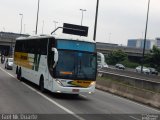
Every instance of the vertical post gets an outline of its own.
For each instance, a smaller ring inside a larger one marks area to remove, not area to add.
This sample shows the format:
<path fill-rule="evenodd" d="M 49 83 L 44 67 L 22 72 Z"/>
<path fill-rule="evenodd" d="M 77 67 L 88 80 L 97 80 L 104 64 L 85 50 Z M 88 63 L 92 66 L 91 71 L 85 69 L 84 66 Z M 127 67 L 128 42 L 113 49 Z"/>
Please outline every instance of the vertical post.
<path fill-rule="evenodd" d="M 95 20 L 94 33 L 93 39 L 95 42 L 96 38 L 97 27 L 97 23 L 98 13 L 99 1 L 99 0 L 97 0 L 96 11 Z"/>
<path fill-rule="evenodd" d="M 43 35 L 44 25 L 44 21 L 43 19 L 42 28 L 42 33 Z"/>
<path fill-rule="evenodd" d="M 20 30 L 20 34 L 22 34 L 22 24 L 23 18 L 23 14 L 19 14 L 21 17 L 21 25 Z"/>
<path fill-rule="evenodd" d="M 10 56 L 12 57 L 13 45 L 13 39 L 11 39 L 11 43 Z"/>
<path fill-rule="evenodd" d="M 24 32 L 23 32 L 25 35 L 25 30 L 26 24 L 24 24 Z"/>
<path fill-rule="evenodd" d="M 81 12 L 82 10 L 82 16 L 81 21 L 81 25 L 82 27 L 83 17 L 83 12 L 87 11 L 85 10 L 87 9 L 80 9 Z"/>
<path fill-rule="evenodd" d="M 83 12 L 82 10 L 82 16 L 81 21 L 81 25 L 82 27 L 83 16 Z"/>
<path fill-rule="evenodd" d="M 59 23 L 57 21 L 53 21 L 55 26 L 55 31 L 57 28 L 56 24 Z M 54 33 L 56 36 L 56 31 Z"/>
<path fill-rule="evenodd" d="M 109 38 L 108 43 L 110 43 L 111 37 L 111 33 L 109 33 Z"/>
<path fill-rule="evenodd" d="M 37 14 L 36 27 L 35 34 L 37 34 L 38 23 L 39 11 L 39 6 L 40 0 L 38 0 L 38 3 Z"/>
<path fill-rule="evenodd" d="M 143 72 L 143 68 L 144 58 L 145 53 L 146 39 L 147 34 L 148 22 L 149 12 L 150 4 L 150 0 L 148 0 L 148 5 L 147 14 L 146 23 L 145 32 L 144 43 L 142 57 L 142 62 L 141 67 L 142 65 L 141 70 L 141 74 Z"/>
<path fill-rule="evenodd" d="M 3 31 L 5 32 L 5 27 L 3 27 Z"/>
<path fill-rule="evenodd" d="M 55 26 L 55 30 L 56 29 L 56 25 L 58 22 L 57 21 L 53 21 Z"/>

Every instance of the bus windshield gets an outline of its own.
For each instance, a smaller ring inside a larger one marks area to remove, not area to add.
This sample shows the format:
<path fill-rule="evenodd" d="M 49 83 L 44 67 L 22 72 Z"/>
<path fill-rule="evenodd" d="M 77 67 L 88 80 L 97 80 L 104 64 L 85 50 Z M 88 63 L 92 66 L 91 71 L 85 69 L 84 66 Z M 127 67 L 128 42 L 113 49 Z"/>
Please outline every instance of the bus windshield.
<path fill-rule="evenodd" d="M 55 70 L 56 72 L 56 76 L 57 78 L 70 79 L 78 79 L 82 80 L 84 79 L 91 80 L 95 80 L 96 74 L 96 54 L 94 53 L 85 52 L 75 51 L 63 50 L 59 50 L 59 59 Z"/>

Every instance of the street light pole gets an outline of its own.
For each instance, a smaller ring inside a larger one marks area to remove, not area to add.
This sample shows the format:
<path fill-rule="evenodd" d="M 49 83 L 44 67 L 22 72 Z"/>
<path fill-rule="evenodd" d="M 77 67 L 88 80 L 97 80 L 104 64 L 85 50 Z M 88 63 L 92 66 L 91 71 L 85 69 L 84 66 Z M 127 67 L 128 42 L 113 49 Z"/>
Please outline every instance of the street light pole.
<path fill-rule="evenodd" d="M 12 58 L 13 46 L 13 39 L 11 39 L 11 44 L 10 55 Z"/>
<path fill-rule="evenodd" d="M 43 19 L 42 28 L 42 33 L 43 35 L 44 25 L 44 21 Z"/>
<path fill-rule="evenodd" d="M 81 21 L 81 25 L 82 27 L 83 17 L 83 12 L 87 11 L 85 10 L 87 9 L 80 9 L 81 12 L 82 10 L 82 16 Z"/>
<path fill-rule="evenodd" d="M 5 27 L 3 27 L 3 31 L 5 32 Z"/>
<path fill-rule="evenodd" d="M 25 25 L 24 23 L 24 27 L 23 32 L 25 34 L 26 23 Z"/>
<path fill-rule="evenodd" d="M 55 25 L 55 29 L 56 29 L 56 25 L 58 22 L 57 21 L 53 21 Z"/>
<path fill-rule="evenodd" d="M 39 6 L 40 0 L 38 0 L 38 3 L 37 14 L 36 27 L 35 34 L 37 34 L 38 23 L 39 11 Z"/>
<path fill-rule="evenodd" d="M 146 23 L 145 32 L 144 43 L 143 48 L 142 59 L 142 63 L 141 67 L 142 65 L 141 70 L 141 74 L 143 72 L 143 68 L 144 58 L 145 53 L 146 39 L 148 26 L 148 22 L 149 12 L 150 4 L 150 0 L 148 0 L 148 5 L 147 14 Z"/>
<path fill-rule="evenodd" d="M 20 13 L 19 15 L 21 16 L 21 25 L 20 30 L 20 34 L 22 34 L 22 24 L 23 18 L 23 14 Z"/>
<path fill-rule="evenodd" d="M 95 42 L 96 38 L 97 27 L 97 23 L 98 13 L 99 1 L 99 0 L 97 0 L 96 10 L 95 21 L 94 32 L 93 39 Z"/>
<path fill-rule="evenodd" d="M 109 33 L 109 38 L 108 43 L 110 43 L 111 37 L 111 33 Z"/>

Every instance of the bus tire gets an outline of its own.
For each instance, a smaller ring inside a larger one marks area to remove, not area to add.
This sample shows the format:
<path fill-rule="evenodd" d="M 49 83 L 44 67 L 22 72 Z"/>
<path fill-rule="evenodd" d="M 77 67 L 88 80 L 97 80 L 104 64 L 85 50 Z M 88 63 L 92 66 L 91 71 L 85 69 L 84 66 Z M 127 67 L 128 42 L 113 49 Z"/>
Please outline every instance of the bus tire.
<path fill-rule="evenodd" d="M 17 67 L 16 74 L 17 74 L 17 78 L 19 81 L 19 71 Z"/>
<path fill-rule="evenodd" d="M 79 94 L 73 94 L 71 95 L 75 98 L 79 97 Z"/>
<path fill-rule="evenodd" d="M 40 90 L 43 94 L 45 92 L 44 83 L 44 79 L 42 75 L 40 78 L 39 88 L 40 86 Z"/>
<path fill-rule="evenodd" d="M 21 73 L 21 68 L 19 68 L 17 75 L 17 79 L 21 81 L 22 81 L 22 76 L 21 75 L 22 71 Z"/>
<path fill-rule="evenodd" d="M 18 74 L 18 65 L 16 68 L 16 74 Z"/>

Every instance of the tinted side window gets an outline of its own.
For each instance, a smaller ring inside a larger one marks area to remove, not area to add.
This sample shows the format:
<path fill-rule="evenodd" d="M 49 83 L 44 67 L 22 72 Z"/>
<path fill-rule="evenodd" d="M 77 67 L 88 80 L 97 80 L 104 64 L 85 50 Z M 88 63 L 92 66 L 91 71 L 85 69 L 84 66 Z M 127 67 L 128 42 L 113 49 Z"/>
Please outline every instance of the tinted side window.
<path fill-rule="evenodd" d="M 27 49 L 26 44 L 26 40 L 22 41 L 20 41 L 22 46 L 22 52 L 27 52 L 27 51 L 26 47 Z"/>
<path fill-rule="evenodd" d="M 39 39 L 35 40 L 36 44 L 35 45 L 35 50 L 36 48 L 35 53 L 45 55 L 47 55 L 47 49 L 48 39 Z"/>
<path fill-rule="evenodd" d="M 47 55 L 47 49 L 48 39 L 47 38 L 45 39 L 39 39 L 25 40 L 20 40 L 16 41 L 15 51 L 18 52 L 24 52 L 28 53 L 37 54 Z"/>
<path fill-rule="evenodd" d="M 47 55 L 47 51 L 48 39 L 42 39 L 40 45 L 41 50 L 41 54 Z"/>
<path fill-rule="evenodd" d="M 26 41 L 28 42 L 28 53 L 33 53 L 34 55 L 35 52 L 35 48 L 36 50 L 35 46 L 36 42 L 35 44 L 35 40 L 30 40 Z"/>
<path fill-rule="evenodd" d="M 15 52 L 20 52 L 22 49 L 22 41 L 16 41 Z"/>

